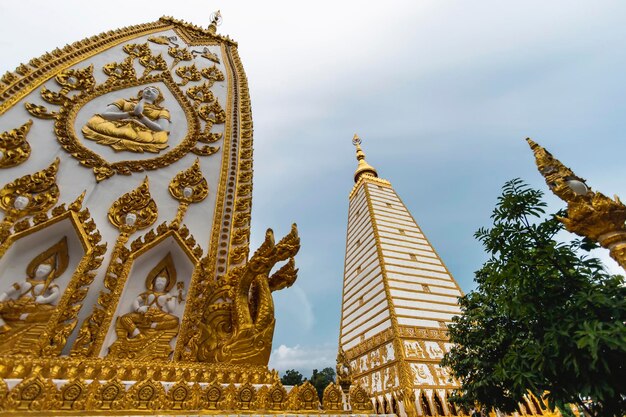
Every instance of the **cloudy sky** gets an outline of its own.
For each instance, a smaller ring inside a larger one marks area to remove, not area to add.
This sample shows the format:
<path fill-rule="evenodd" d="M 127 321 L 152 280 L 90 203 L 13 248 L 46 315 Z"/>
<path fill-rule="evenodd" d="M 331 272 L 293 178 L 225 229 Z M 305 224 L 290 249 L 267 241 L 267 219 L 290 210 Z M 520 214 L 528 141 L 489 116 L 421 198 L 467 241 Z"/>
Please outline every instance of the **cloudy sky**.
<path fill-rule="evenodd" d="M 503 182 L 516 177 L 545 190 L 524 138 L 530 136 L 552 152 L 597 190 L 626 197 L 626 186 L 623 182 L 626 127 L 626 3 L 617 1 L 391 1 L 382 7 L 361 1 L 280 2 L 206 1 L 43 1 L 24 0 L 0 2 L 0 48 L 2 72 L 54 48 L 107 30 L 152 21 L 165 14 L 206 27 L 212 10 L 221 9 L 224 19 L 218 31 L 235 39 L 249 79 L 254 117 L 255 164 L 252 250 L 260 244 L 266 227 L 273 227 L 278 237 L 288 233 L 291 222 L 298 223 L 303 246 L 296 260 L 301 271 L 294 287 L 275 293 L 277 321 L 271 365 L 282 371 L 295 367 L 308 377 L 312 369 L 333 366 L 337 345 L 348 200 L 355 163 L 351 137 L 357 131 L 362 138 L 368 162 L 376 167 L 381 177 L 389 179 L 465 292 L 473 288 L 473 274 L 486 258 L 472 233 L 486 224 Z M 547 197 L 554 211 L 563 205 L 552 196 Z"/>

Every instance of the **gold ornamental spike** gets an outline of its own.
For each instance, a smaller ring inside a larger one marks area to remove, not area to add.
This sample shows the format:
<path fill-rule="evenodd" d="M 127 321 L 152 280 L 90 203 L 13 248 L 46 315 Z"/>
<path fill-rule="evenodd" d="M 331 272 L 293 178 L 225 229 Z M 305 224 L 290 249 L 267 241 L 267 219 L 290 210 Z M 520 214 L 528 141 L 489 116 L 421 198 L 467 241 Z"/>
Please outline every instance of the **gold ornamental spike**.
<path fill-rule="evenodd" d="M 210 33 L 215 34 L 217 29 L 217 26 L 222 23 L 222 18 L 220 10 L 218 10 L 212 14 L 210 18 L 211 20 L 210 26 L 209 24 L 208 30 Z"/>
<path fill-rule="evenodd" d="M 546 150 L 527 137 L 526 139 L 534 153 L 537 167 L 551 191 L 567 203 L 567 216 L 559 219 L 565 226 L 567 230 L 597 242 L 605 248 L 609 249 L 611 256 L 626 270 L 626 207 L 616 196 L 613 200 L 599 192 L 595 192 L 585 184 L 585 180 L 578 176 Z"/>
<path fill-rule="evenodd" d="M 365 154 L 362 149 L 360 145 L 362 141 L 359 136 L 355 132 L 352 142 L 356 149 L 356 156 L 358 163 L 358 165 L 354 175 L 355 184 L 361 176 L 366 175 L 376 177 L 378 177 L 376 169 L 370 165 L 365 161 Z"/>
<path fill-rule="evenodd" d="M 197 158 L 191 167 L 178 173 L 171 181 L 168 188 L 172 197 L 179 201 L 179 205 L 177 213 L 172 225 L 176 227 L 180 225 L 188 208 L 191 203 L 197 203 L 203 200 L 208 196 L 209 188 L 206 180 L 200 168 L 199 158 Z"/>
<path fill-rule="evenodd" d="M 59 196 L 59 189 L 56 183 L 56 176 L 60 161 L 57 157 L 47 168 L 32 174 L 21 177 L 6 185 L 0 191 L 0 207 L 6 214 L 3 220 L 0 224 L 0 241 L 3 241 L 8 235 L 9 230 L 17 220 L 28 215 L 33 215 L 45 212 L 57 203 Z"/>
<path fill-rule="evenodd" d="M 123 195 L 114 202 L 108 212 L 109 221 L 123 234 L 130 234 L 137 230 L 146 228 L 152 225 L 156 220 L 158 215 L 158 211 L 156 203 L 150 195 L 148 177 L 146 176 L 141 184 L 134 190 Z"/>
<path fill-rule="evenodd" d="M 0 134 L 0 168 L 9 168 L 20 164 L 29 158 L 31 152 L 31 148 L 26 138 L 27 135 L 32 125 L 32 120 L 29 120 L 18 128 Z"/>

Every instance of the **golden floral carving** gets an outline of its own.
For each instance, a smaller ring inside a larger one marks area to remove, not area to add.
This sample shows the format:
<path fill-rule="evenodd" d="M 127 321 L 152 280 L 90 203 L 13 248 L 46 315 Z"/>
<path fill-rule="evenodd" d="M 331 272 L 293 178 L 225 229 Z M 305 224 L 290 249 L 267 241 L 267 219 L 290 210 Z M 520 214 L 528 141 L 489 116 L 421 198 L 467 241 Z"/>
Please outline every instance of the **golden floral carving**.
<path fill-rule="evenodd" d="M 125 395 L 124 408 L 130 410 L 150 410 L 152 411 L 162 409 L 164 405 L 165 395 L 165 391 L 162 384 L 160 382 L 148 379 L 143 381 L 139 381 L 132 386 Z"/>
<path fill-rule="evenodd" d="M 74 379 L 69 381 L 59 389 L 56 400 L 57 407 L 62 410 L 84 410 L 86 405 L 87 393 L 87 387 L 84 382 L 77 379 Z"/>
<path fill-rule="evenodd" d="M 57 393 L 57 390 L 54 384 L 50 379 L 44 378 L 39 374 L 21 380 L 10 392 L 7 397 L 5 408 L 8 412 L 14 410 L 23 412 L 30 411 L 36 411 L 49 410 L 53 404 L 54 399 Z"/>
<path fill-rule="evenodd" d="M 254 403 L 256 399 L 257 395 L 255 387 L 249 382 L 247 382 L 239 386 L 236 397 L 237 403 L 236 409 L 241 410 L 247 410 L 254 409 Z"/>
<path fill-rule="evenodd" d="M 352 410 L 361 411 L 373 411 L 373 406 L 368 393 L 364 388 L 358 385 L 353 385 L 350 391 L 350 405 Z"/>
<path fill-rule="evenodd" d="M 8 168 L 18 165 L 27 160 L 31 153 L 31 148 L 26 138 L 32 124 L 32 120 L 29 120 L 18 128 L 0 134 L 0 168 Z"/>
<path fill-rule="evenodd" d="M 120 63 L 115 62 L 107 64 L 103 66 L 103 72 L 110 77 L 107 81 L 110 82 L 115 82 L 116 80 L 120 80 L 133 79 L 137 78 L 136 72 L 133 63 L 134 60 L 132 56 L 129 56 Z"/>
<path fill-rule="evenodd" d="M 124 402 L 126 390 L 124 385 L 120 381 L 119 379 L 115 378 L 101 385 L 99 385 L 95 391 L 95 396 L 92 409 L 111 410 L 120 410 L 124 408 Z"/>
<path fill-rule="evenodd" d="M 149 192 L 149 183 L 147 175 L 141 184 L 134 190 L 123 195 L 115 201 L 109 210 L 108 215 L 109 221 L 122 232 L 128 232 L 149 227 L 155 222 L 158 215 L 157 207 Z"/>
<path fill-rule="evenodd" d="M 292 231 L 277 244 L 274 243 L 273 232 L 268 228 L 265 241 L 245 265 L 231 269 L 226 277 L 208 285 L 212 287 L 207 291 L 211 296 L 201 324 L 201 334 L 198 342 L 197 359 L 204 362 L 251 363 L 265 365 L 269 359 L 275 319 L 271 292 L 291 285 L 297 277 L 297 271 L 293 258 L 299 249 L 300 243 L 296 226 L 292 225 Z M 276 263 L 289 259 L 287 263 L 270 277 L 269 273 Z M 230 304 L 223 300 L 234 300 Z"/>
<path fill-rule="evenodd" d="M 315 388 L 309 381 L 305 381 L 303 384 L 295 386 L 289 393 L 290 403 L 290 409 L 295 410 L 318 410 L 320 407 L 319 397 Z"/>
<path fill-rule="evenodd" d="M 10 229 L 17 220 L 25 216 L 45 212 L 57 202 L 59 197 L 59 189 L 56 183 L 56 175 L 58 171 L 59 159 L 57 158 L 51 165 L 44 169 L 33 174 L 23 176 L 4 186 L 0 191 L 0 208 L 6 213 L 5 217 L 0 224 L 0 242 L 3 242 L 8 237 Z"/>
<path fill-rule="evenodd" d="M 183 81 L 177 84 L 181 86 L 187 85 L 186 84 L 191 81 L 199 81 L 203 78 L 201 74 L 196 68 L 195 64 L 188 66 L 182 66 L 177 68 L 175 72 Z"/>
<path fill-rule="evenodd" d="M 214 410 L 218 409 L 220 401 L 224 398 L 224 390 L 220 384 L 214 382 L 205 388 L 202 394 L 202 406 L 210 410 Z"/>
<path fill-rule="evenodd" d="M 276 382 L 268 389 L 267 400 L 267 408 L 270 410 L 282 410 L 286 409 L 288 398 L 288 394 L 286 390 L 280 382 Z"/>
<path fill-rule="evenodd" d="M 179 201 L 179 207 L 173 224 L 177 226 L 181 223 L 183 219 L 189 204 L 203 201 L 208 195 L 209 191 L 208 184 L 200 168 L 199 158 L 196 158 L 192 166 L 186 170 L 177 173 L 170 183 L 168 189 L 173 198 Z"/>
<path fill-rule="evenodd" d="M 168 49 L 168 53 L 174 60 L 171 66 L 173 68 L 182 61 L 191 61 L 194 57 L 190 51 L 185 48 L 177 47 L 171 47 Z"/>
<path fill-rule="evenodd" d="M 323 402 L 322 400 L 324 410 L 328 410 L 343 411 L 343 395 L 342 390 L 339 386 L 332 382 L 323 390 Z"/>
<path fill-rule="evenodd" d="M 167 393 L 167 405 L 169 409 L 176 410 L 194 410 L 200 408 L 198 404 L 200 400 L 201 392 L 200 386 L 196 384 L 190 385 L 186 381 L 179 381 L 170 388 Z"/>
<path fill-rule="evenodd" d="M 151 56 L 151 51 L 149 46 L 147 43 L 139 44 L 134 43 L 130 43 L 123 46 L 122 50 L 131 56 L 131 57 L 136 58 L 147 56 Z"/>
<path fill-rule="evenodd" d="M 151 71 L 163 71 L 167 70 L 167 62 L 163 58 L 161 54 L 157 55 L 148 54 L 139 57 L 139 62 L 145 69 L 141 77 L 142 79 L 147 77 Z"/>
<path fill-rule="evenodd" d="M 572 170 L 563 165 L 559 160 L 553 157 L 550 153 L 530 139 L 527 140 L 536 158 L 536 165 L 552 192 L 568 204 L 567 216 L 559 219 L 569 231 L 598 242 L 602 246 L 609 249 L 611 255 L 622 267 L 626 269 L 626 207 L 617 196 L 612 199 L 599 192 L 594 191 L 586 185 L 585 180 L 575 175 Z"/>
<path fill-rule="evenodd" d="M 205 78 L 209 80 L 208 84 L 211 86 L 216 82 L 225 80 L 225 77 L 221 70 L 215 65 L 201 70 L 201 75 Z"/>

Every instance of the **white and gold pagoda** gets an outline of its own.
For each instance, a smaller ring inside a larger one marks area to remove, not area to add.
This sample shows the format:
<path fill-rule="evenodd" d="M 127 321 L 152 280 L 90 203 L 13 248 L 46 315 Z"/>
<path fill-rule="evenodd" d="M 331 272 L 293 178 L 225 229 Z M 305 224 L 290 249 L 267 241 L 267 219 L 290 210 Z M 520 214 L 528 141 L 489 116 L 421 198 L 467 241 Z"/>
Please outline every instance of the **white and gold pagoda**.
<path fill-rule="evenodd" d="M 376 170 L 366 162 L 359 138 L 355 135 L 354 141 L 358 165 L 354 175 L 355 185 L 350 193 L 341 321 L 339 345 L 350 365 L 354 382 L 371 392 L 376 411 L 382 414 L 391 412 L 403 416 L 457 414 L 446 398 L 457 384 L 439 363 L 450 346 L 446 330 L 454 315 L 460 314 L 457 298 L 462 295 L 462 291 L 388 180 L 379 178 Z"/>
<path fill-rule="evenodd" d="M 333 384 L 325 390 L 322 410 L 314 388 L 308 382 L 287 392 L 274 372 L 267 369 L 275 323 L 272 292 L 291 286 L 297 277 L 294 258 L 300 246 L 296 227 L 277 243 L 269 229 L 263 244 L 249 257 L 250 216 L 252 199 L 252 117 L 247 82 L 234 40 L 216 33 L 219 13 L 207 29 L 165 17 L 155 22 L 103 33 L 35 58 L 0 77 L 0 241 L 0 415 L 259 414 L 370 413 L 368 394 L 355 384 L 349 391 Z"/>

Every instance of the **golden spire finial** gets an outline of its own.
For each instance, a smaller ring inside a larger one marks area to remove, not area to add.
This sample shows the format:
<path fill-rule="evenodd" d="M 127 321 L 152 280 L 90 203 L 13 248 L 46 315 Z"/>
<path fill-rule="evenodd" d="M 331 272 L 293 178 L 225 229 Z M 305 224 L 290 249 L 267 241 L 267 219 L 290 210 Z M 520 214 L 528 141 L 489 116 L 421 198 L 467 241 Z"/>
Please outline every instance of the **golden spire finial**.
<path fill-rule="evenodd" d="M 374 168 L 365 161 L 365 154 L 362 149 L 360 145 L 362 141 L 359 136 L 355 132 L 352 142 L 356 149 L 356 156 L 358 163 L 358 165 L 354 175 L 355 184 L 362 175 L 367 175 L 375 177 L 378 177 L 376 169 Z"/>
<path fill-rule="evenodd" d="M 208 31 L 213 34 L 216 33 L 217 27 L 220 23 L 221 25 L 222 18 L 220 10 L 215 11 L 217 12 L 212 13 L 210 18 L 211 22 L 208 28 Z"/>

